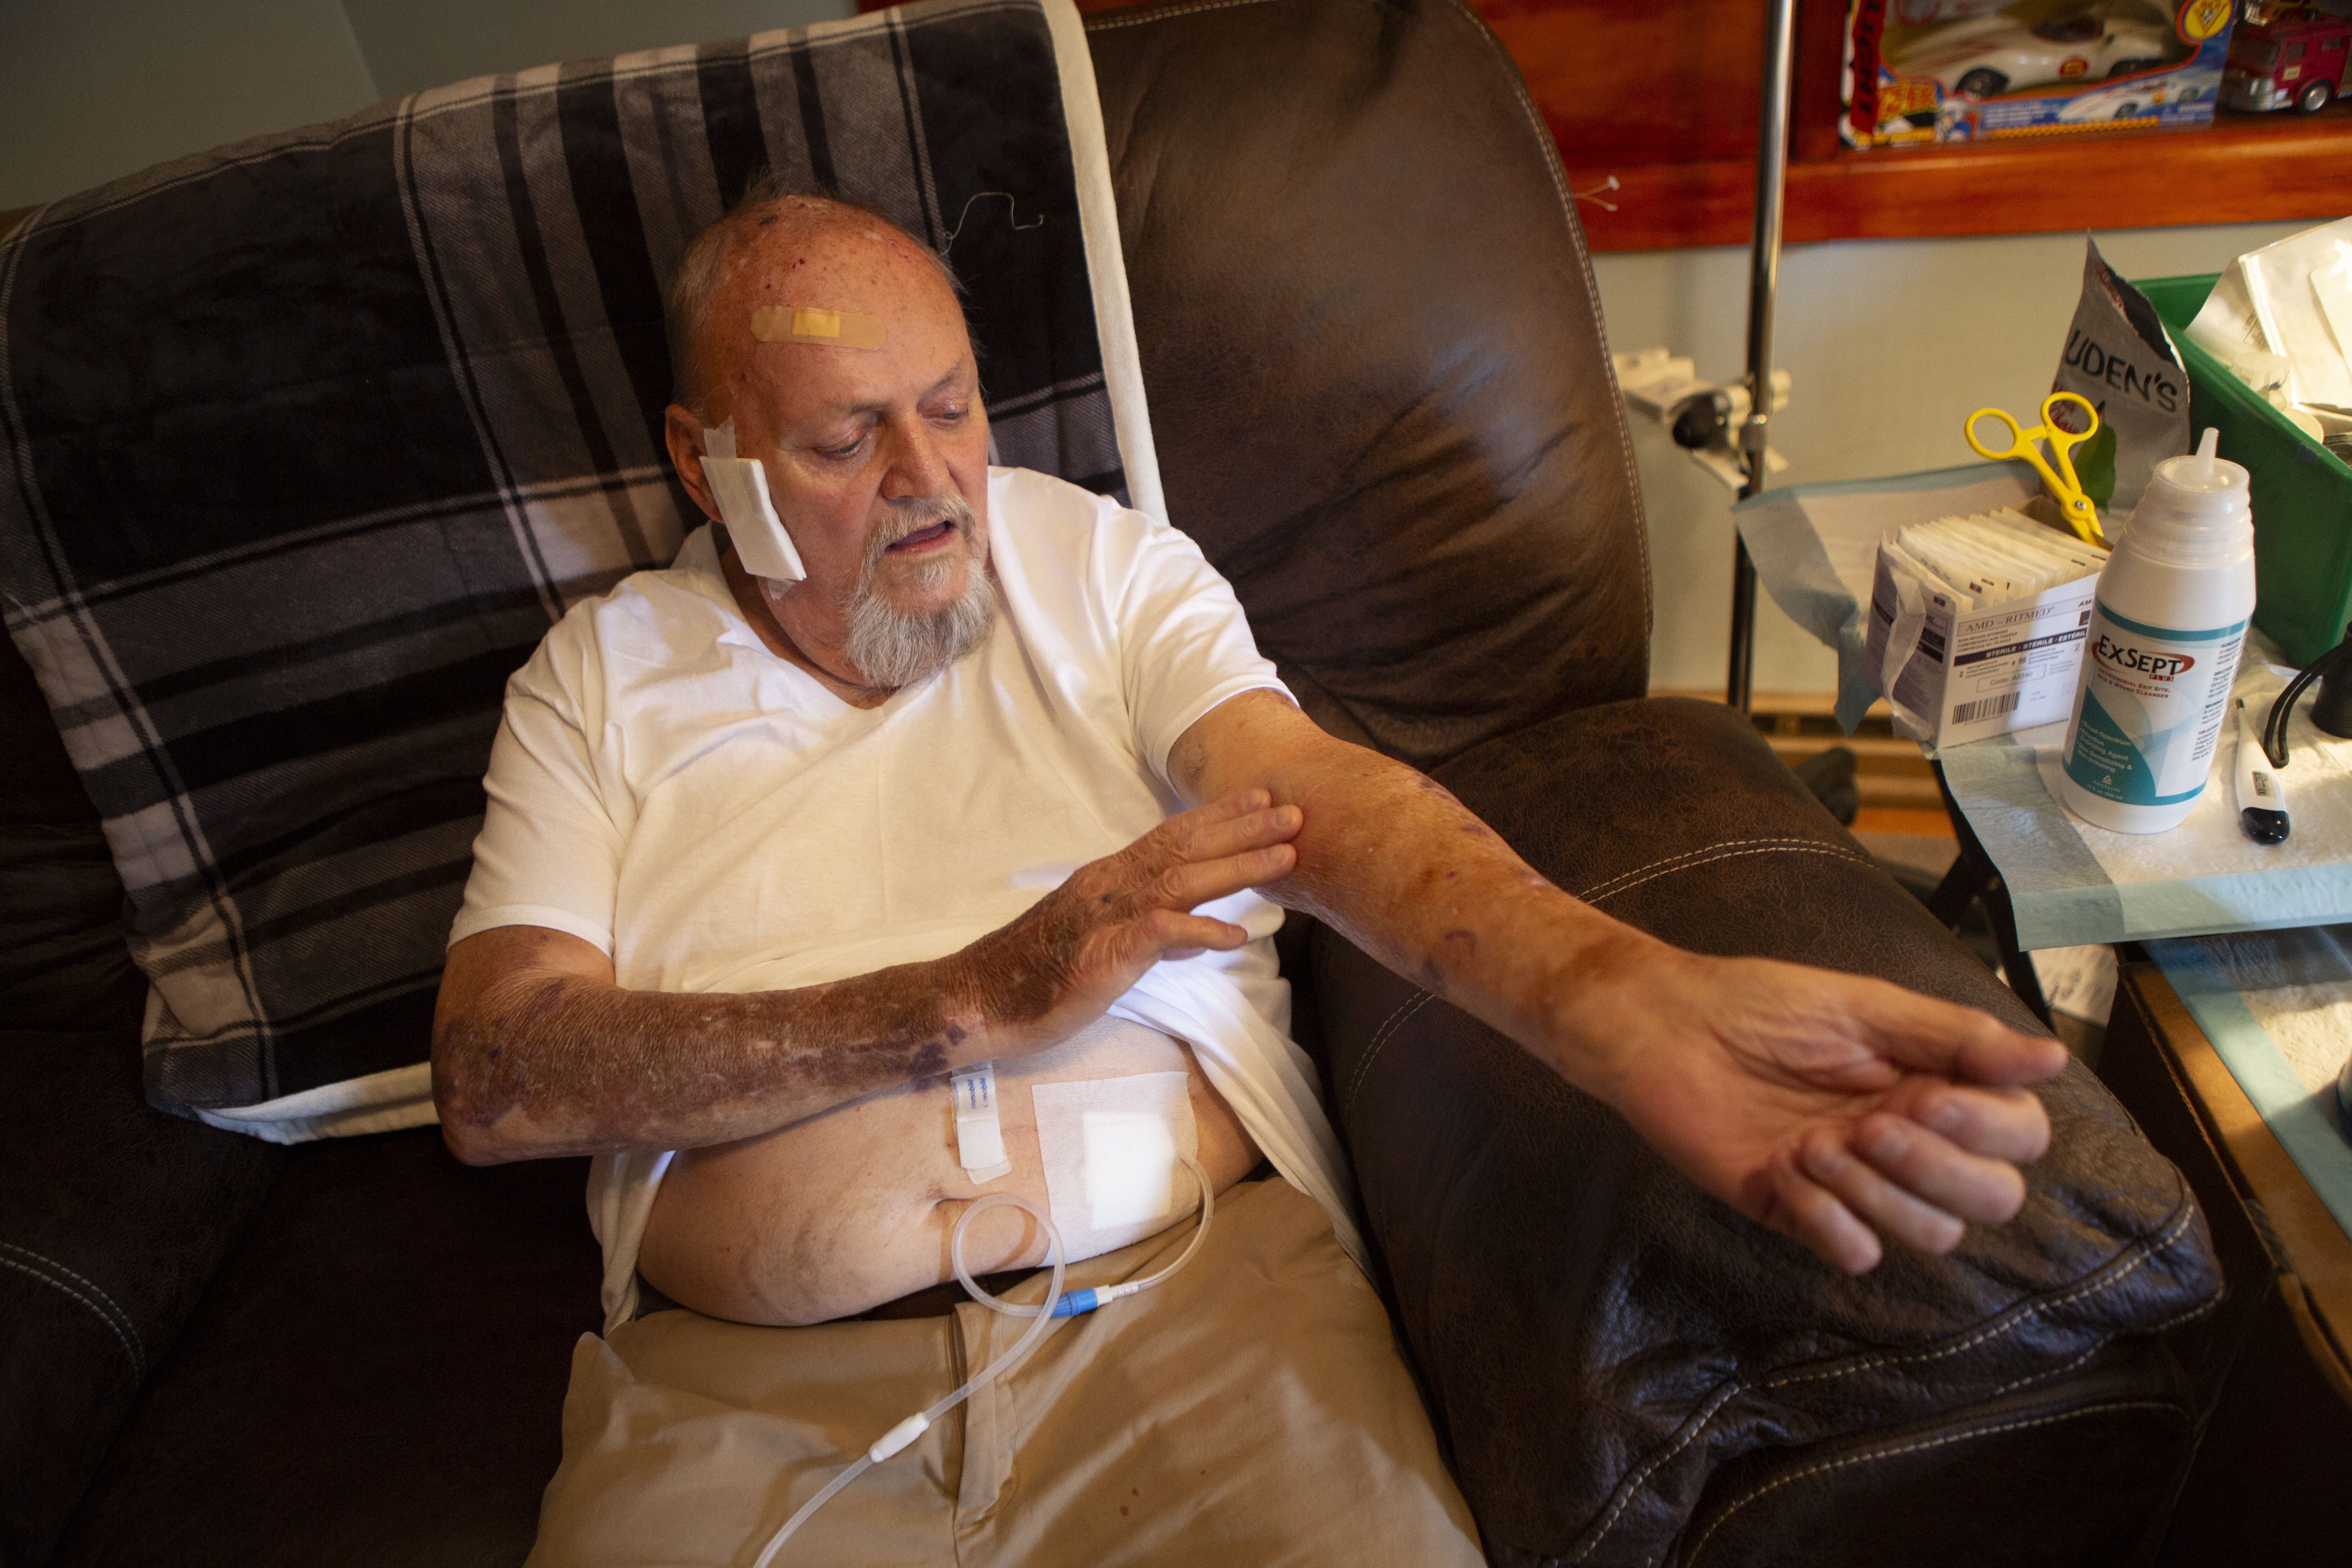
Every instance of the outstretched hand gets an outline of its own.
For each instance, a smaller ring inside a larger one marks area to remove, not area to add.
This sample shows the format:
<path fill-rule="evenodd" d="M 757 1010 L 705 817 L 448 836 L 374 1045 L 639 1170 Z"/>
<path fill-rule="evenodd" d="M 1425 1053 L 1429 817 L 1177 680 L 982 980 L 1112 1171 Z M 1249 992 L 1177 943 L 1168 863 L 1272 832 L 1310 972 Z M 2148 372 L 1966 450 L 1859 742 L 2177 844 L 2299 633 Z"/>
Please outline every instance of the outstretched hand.
<path fill-rule="evenodd" d="M 1249 934 L 1239 925 L 1192 912 L 1200 905 L 1281 879 L 1294 868 L 1301 815 L 1296 806 L 1275 806 L 1265 790 L 1247 790 L 1171 817 L 1119 852 L 1087 864 L 1024 914 L 956 955 L 994 1056 L 1016 1056 L 1055 1045 L 1097 1019 L 1158 962 L 1243 947 Z"/>
<path fill-rule="evenodd" d="M 2066 1058 L 2057 1042 L 2018 1035 L 1980 1012 L 1920 996 L 1883 982 L 1760 960 L 1719 960 L 1677 952 L 1660 960 L 1676 972 L 1647 977 L 1645 1005 L 1627 1009 L 1613 1100 L 1636 1130 L 1704 1187 L 1852 1274 L 1866 1271 L 1881 1260 L 1883 1236 L 1926 1253 L 1947 1253 L 1958 1244 L 1965 1223 L 2000 1223 L 2018 1213 L 2026 1189 L 2017 1166 L 2045 1152 L 2051 1129 L 2041 1102 L 2021 1086 L 2055 1075 Z"/>

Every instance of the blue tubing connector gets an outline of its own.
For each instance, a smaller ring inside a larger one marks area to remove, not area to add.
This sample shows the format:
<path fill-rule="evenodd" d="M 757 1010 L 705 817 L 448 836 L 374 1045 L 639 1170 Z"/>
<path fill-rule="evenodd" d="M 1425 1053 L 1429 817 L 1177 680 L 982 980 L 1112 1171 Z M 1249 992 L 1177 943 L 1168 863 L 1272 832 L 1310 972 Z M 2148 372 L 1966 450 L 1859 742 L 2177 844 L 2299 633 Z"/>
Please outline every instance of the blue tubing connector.
<path fill-rule="evenodd" d="M 1095 1289 L 1090 1288 L 1065 1293 L 1056 1299 L 1050 1313 L 1052 1317 L 1072 1317 L 1094 1310 L 1108 1300 L 1106 1294 Z"/>

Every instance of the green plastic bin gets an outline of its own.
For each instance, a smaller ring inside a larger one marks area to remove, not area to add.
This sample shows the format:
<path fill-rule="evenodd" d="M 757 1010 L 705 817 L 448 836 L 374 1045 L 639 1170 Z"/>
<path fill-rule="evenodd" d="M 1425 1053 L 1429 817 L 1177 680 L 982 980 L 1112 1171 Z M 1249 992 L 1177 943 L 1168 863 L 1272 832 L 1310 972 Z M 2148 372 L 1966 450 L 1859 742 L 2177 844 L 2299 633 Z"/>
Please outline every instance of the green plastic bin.
<path fill-rule="evenodd" d="M 2220 429 L 2220 455 L 2248 468 L 2255 537 L 2257 585 L 2256 625 L 2278 642 L 2294 665 L 2306 665 L 2342 639 L 2352 615 L 2352 468 L 2303 432 L 2184 334 L 2217 281 L 2214 275 L 2150 279 L 2136 283 L 2171 331 L 2191 383 L 2191 444 L 2208 426 Z"/>

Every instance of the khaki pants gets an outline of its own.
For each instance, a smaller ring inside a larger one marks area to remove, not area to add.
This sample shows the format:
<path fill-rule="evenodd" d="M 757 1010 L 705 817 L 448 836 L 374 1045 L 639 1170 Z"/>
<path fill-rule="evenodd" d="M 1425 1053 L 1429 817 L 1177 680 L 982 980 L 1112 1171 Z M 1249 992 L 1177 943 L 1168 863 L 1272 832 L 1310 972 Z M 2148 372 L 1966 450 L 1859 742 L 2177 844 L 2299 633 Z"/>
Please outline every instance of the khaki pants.
<path fill-rule="evenodd" d="M 1024 1364 L 985 1386 L 894 1458 L 866 1471 L 803 1525 L 776 1557 L 776 1568 L 803 1564 L 902 1565 L 1319 1564 L 1475 1565 L 1484 1562 L 1466 1507 L 1438 1458 L 1434 1437 L 1373 1290 L 1339 1249 L 1319 1206 L 1278 1179 L 1234 1187 L 1219 1203 L 1202 1252 L 1166 1284 L 1055 1326 Z M 764 1330 L 666 1310 L 578 1342 L 563 1419 L 564 1460 L 547 1490 L 531 1568 L 580 1563 L 750 1565 L 774 1530 L 857 1453 L 1011 1347 L 1028 1323 L 964 1302 L 950 1316 Z M 1070 1268 L 1066 1289 L 1142 1277 L 1171 1262 L 1192 1235 L 1192 1224 Z M 1032 1302 L 1044 1295 L 1043 1274 L 1009 1294 Z"/>

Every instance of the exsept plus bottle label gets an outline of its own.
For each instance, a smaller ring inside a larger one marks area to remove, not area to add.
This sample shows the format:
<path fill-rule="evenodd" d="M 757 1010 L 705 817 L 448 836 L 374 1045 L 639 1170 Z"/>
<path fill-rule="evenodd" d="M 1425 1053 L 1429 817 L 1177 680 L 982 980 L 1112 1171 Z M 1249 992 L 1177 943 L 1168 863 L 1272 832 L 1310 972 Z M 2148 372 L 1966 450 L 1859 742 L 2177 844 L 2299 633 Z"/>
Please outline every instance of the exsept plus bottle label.
<path fill-rule="evenodd" d="M 2200 631 L 2158 627 L 2116 616 L 2103 602 L 2096 605 L 2084 657 L 2086 672 L 2064 771 L 2078 787 L 2104 798 L 2133 805 L 2168 806 L 2195 796 L 2206 781 L 2216 740 L 2225 715 L 2248 623 Z"/>

